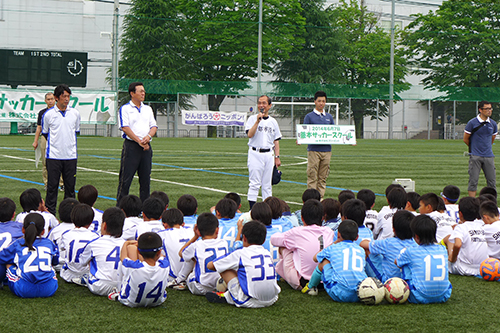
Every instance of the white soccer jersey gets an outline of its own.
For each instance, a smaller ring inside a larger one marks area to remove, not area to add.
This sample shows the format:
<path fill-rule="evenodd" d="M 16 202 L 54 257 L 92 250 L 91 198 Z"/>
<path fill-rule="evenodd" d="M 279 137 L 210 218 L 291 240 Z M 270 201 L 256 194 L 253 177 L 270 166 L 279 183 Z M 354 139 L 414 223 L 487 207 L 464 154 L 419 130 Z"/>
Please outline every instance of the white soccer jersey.
<path fill-rule="evenodd" d="M 138 239 L 140 235 L 146 232 L 155 232 L 157 233 L 162 230 L 166 230 L 162 222 L 158 220 L 152 220 L 150 221 L 144 221 L 140 224 L 138 226 L 136 232 L 136 240 Z"/>
<path fill-rule="evenodd" d="M 364 225 L 370 229 L 373 232 L 378 221 L 378 212 L 375 210 L 367 210 L 364 222 Z"/>
<path fill-rule="evenodd" d="M 126 240 L 134 240 L 136 239 L 137 229 L 138 225 L 142 224 L 143 222 L 142 218 L 136 217 L 129 217 L 125 218 L 121 239 L 122 238 Z"/>
<path fill-rule="evenodd" d="M 61 112 L 56 105 L 45 112 L 42 118 L 42 134 L 48 134 L 47 141 L 46 158 L 53 159 L 66 160 L 77 159 L 77 141 L 76 136 L 80 131 L 80 115 L 78 111 L 68 106 L 65 112 Z"/>
<path fill-rule="evenodd" d="M 455 219 L 450 217 L 445 211 L 445 213 L 441 213 L 437 211 L 433 211 L 432 213 L 426 214 L 433 219 L 436 223 L 437 224 L 436 239 L 438 243 L 444 238 L 452 233 L 453 229 L 453 226 L 457 224 L 455 221 Z"/>
<path fill-rule="evenodd" d="M 261 149 L 272 149 L 274 146 L 274 141 L 281 138 L 281 134 L 278 123 L 273 117 L 270 116 L 266 119 L 262 119 L 259 124 L 256 132 L 254 136 L 249 139 L 248 146 Z M 245 125 L 245 131 L 250 130 L 257 121 L 257 115 L 253 115 L 249 117 Z"/>
<path fill-rule="evenodd" d="M 101 235 L 101 231 L 102 219 L 103 212 L 93 207 L 92 208 L 94 212 L 94 218 L 92 223 L 90 227 L 89 228 L 90 230 L 99 234 L 100 235 Z"/>
<path fill-rule="evenodd" d="M 385 205 L 378 214 L 377 219 L 377 223 L 375 226 L 373 231 L 374 239 L 384 239 L 389 238 L 394 236 L 393 229 L 392 219 L 394 214 L 399 210 L 395 208 L 391 208 Z"/>
<path fill-rule="evenodd" d="M 81 264 L 89 264 L 90 272 L 88 282 L 91 284 L 99 280 L 105 280 L 111 282 L 115 282 L 119 281 L 118 271 L 120 260 L 120 254 L 122 246 L 125 241 L 121 238 L 116 238 L 108 235 L 104 235 L 92 241 L 87 244 L 79 258 Z"/>
<path fill-rule="evenodd" d="M 485 238 L 484 225 L 483 221 L 468 221 L 461 224 L 459 224 L 455 227 L 449 239 L 451 243 L 454 243 L 456 238 L 461 239 L 462 245 L 455 264 L 461 267 L 463 271 L 469 273 L 466 275 L 478 275 L 481 262 L 488 258 L 488 246 Z"/>
<path fill-rule="evenodd" d="M 234 251 L 226 256 L 219 258 L 214 261 L 214 266 L 219 273 L 229 270 L 233 270 L 237 271 L 238 281 L 245 295 L 263 301 L 268 301 L 276 299 L 281 290 L 276 281 L 276 275 L 270 252 L 260 245 L 252 245 Z"/>
<path fill-rule="evenodd" d="M 47 238 L 49 233 L 50 229 L 54 228 L 59 225 L 59 222 L 55 216 L 50 213 L 46 211 L 37 211 L 33 210 L 29 212 L 24 212 L 17 215 L 15 221 L 20 223 L 24 223 L 25 216 L 31 213 L 38 213 L 42 215 L 45 221 L 44 231 L 45 229 L 45 231 L 42 237 Z"/>
<path fill-rule="evenodd" d="M 170 263 L 170 274 L 173 278 L 177 278 L 184 262 L 184 261 L 178 254 L 180 249 L 194 236 L 194 232 L 192 228 L 184 227 L 178 228 L 170 228 L 163 230 L 159 231 L 158 234 L 162 238 L 163 248 L 164 253 Z"/>
<path fill-rule="evenodd" d="M 224 256 L 229 252 L 227 242 L 221 239 L 208 239 L 204 240 L 199 240 L 191 244 L 186 248 L 184 250 L 182 254 L 183 258 L 186 262 L 190 260 L 195 260 L 194 275 L 195 282 L 202 284 L 203 286 L 210 287 L 215 289 L 216 283 L 220 276 L 218 272 L 212 271 L 207 268 L 207 264 L 217 258 Z"/>
<path fill-rule="evenodd" d="M 446 207 L 446 212 L 451 218 L 455 219 L 456 223 L 459 223 L 460 221 L 459 216 L 458 205 L 456 204 L 447 204 Z"/>
<path fill-rule="evenodd" d="M 168 282 L 169 270 L 169 264 L 168 259 L 161 258 L 157 261 L 155 266 L 151 266 L 147 263 L 139 260 L 133 261 L 126 257 L 120 266 L 121 285 L 120 290 L 120 294 L 118 300 L 123 304 L 130 307 L 152 307 L 161 305 L 165 300 L 167 296 L 166 287 Z"/>
<path fill-rule="evenodd" d="M 61 269 L 60 275 L 65 280 L 69 282 L 74 278 L 80 278 L 89 272 L 89 268 L 88 265 L 80 262 L 80 255 L 83 251 L 86 245 L 91 241 L 99 237 L 98 234 L 86 228 L 81 227 L 66 231 L 62 236 L 60 249 L 64 252 L 65 258 L 65 263 Z"/>
<path fill-rule="evenodd" d="M 500 221 L 496 221 L 495 223 L 489 224 L 484 225 L 485 236 L 488 246 L 488 251 L 489 257 L 500 259 Z"/>

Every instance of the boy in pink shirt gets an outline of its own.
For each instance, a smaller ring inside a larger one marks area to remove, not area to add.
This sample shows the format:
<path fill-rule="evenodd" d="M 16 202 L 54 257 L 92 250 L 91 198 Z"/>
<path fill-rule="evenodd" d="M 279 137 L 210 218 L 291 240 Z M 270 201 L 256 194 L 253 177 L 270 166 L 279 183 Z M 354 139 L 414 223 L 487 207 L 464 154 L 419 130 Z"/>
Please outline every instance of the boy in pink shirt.
<path fill-rule="evenodd" d="M 328 227 L 322 227 L 323 209 L 321 202 L 315 199 L 309 199 L 304 204 L 301 210 L 301 216 L 304 226 L 296 227 L 283 233 L 277 233 L 271 236 L 271 244 L 280 248 L 280 258 L 276 266 L 276 273 L 280 275 L 294 289 L 300 290 L 306 285 L 312 274 L 317 264 L 313 260 L 313 256 L 325 247 L 332 244 L 334 235 L 332 230 Z"/>

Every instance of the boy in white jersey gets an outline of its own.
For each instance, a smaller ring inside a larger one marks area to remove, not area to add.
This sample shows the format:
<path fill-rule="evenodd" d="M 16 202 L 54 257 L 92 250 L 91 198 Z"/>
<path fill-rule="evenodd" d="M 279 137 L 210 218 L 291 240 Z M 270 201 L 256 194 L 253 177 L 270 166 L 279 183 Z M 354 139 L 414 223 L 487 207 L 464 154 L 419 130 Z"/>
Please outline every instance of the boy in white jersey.
<path fill-rule="evenodd" d="M 142 207 L 143 219 L 143 223 L 139 224 L 137 228 L 136 235 L 136 240 L 142 233 L 149 232 L 158 232 L 165 229 L 165 228 L 160 220 L 162 214 L 165 209 L 165 205 L 163 203 L 160 199 L 150 197 L 144 201 Z"/>
<path fill-rule="evenodd" d="M 66 255 L 65 251 L 61 248 L 61 238 L 63 233 L 76 227 L 71 221 L 71 212 L 74 207 L 80 203 L 74 198 L 66 198 L 59 204 L 58 210 L 59 216 L 61 223 L 52 229 L 51 229 L 47 238 L 51 240 L 59 249 L 60 256 L 58 265 L 53 267 L 58 273 L 65 262 Z"/>
<path fill-rule="evenodd" d="M 113 300 L 117 300 L 124 305 L 131 307 L 153 307 L 161 305 L 166 299 L 167 295 L 166 289 L 169 273 L 169 264 L 168 259 L 161 257 L 162 241 L 158 234 L 153 232 L 146 232 L 140 236 L 138 241 L 126 241 L 123 245 L 120 256 L 121 261 L 120 270 L 120 282 L 121 280 L 120 292 L 113 292 L 108 295 L 108 299 Z"/>
<path fill-rule="evenodd" d="M 227 198 L 223 198 L 216 204 L 215 215 L 219 220 L 218 238 L 225 240 L 227 243 L 229 251 L 233 250 L 238 228 L 237 224 L 238 220 L 238 217 L 236 217 L 237 205 L 235 201 Z"/>
<path fill-rule="evenodd" d="M 451 274 L 466 275 L 479 275 L 479 267 L 482 261 L 488 258 L 488 246 L 486 242 L 483 221 L 479 220 L 479 204 L 477 198 L 465 197 L 459 200 L 459 213 L 461 223 L 455 227 L 449 239 L 448 251 L 452 253 L 449 256 L 449 271 Z"/>
<path fill-rule="evenodd" d="M 94 240 L 88 243 L 80 257 L 80 263 L 89 265 L 90 270 L 88 280 L 84 280 L 82 284 L 86 284 L 91 292 L 98 295 L 106 296 L 114 290 L 120 283 L 118 271 L 120 260 L 120 251 L 125 241 L 121 237 L 125 216 L 122 210 L 117 207 L 112 207 L 105 210 L 103 214 L 103 222 L 101 226 L 101 237 Z"/>
<path fill-rule="evenodd" d="M 195 295 L 205 295 L 207 292 L 216 290 L 216 284 L 220 277 L 219 273 L 212 269 L 207 269 L 207 264 L 216 258 L 224 256 L 229 252 L 227 242 L 217 238 L 219 221 L 212 213 L 203 213 L 197 218 L 197 223 L 194 227 L 194 231 L 195 235 L 183 246 L 179 253 L 185 261 L 184 266 L 180 274 L 179 279 L 184 279 L 188 273 L 187 281 L 187 285 L 190 291 Z M 200 236 L 203 239 L 199 240 Z"/>
<path fill-rule="evenodd" d="M 184 260 L 179 255 L 180 250 L 194 235 L 193 229 L 185 226 L 182 213 L 179 209 L 173 208 L 163 212 L 162 217 L 161 215 L 163 225 L 165 226 L 165 230 L 158 231 L 158 235 L 162 238 L 163 247 L 163 251 L 170 264 L 170 281 L 174 282 L 171 286 L 169 283 L 169 287 L 174 287 L 177 283 L 173 280 L 178 277 L 184 263 Z M 174 289 L 186 289 L 181 287 L 177 287 Z"/>
<path fill-rule="evenodd" d="M 135 240 L 138 226 L 143 223 L 143 219 L 139 217 L 142 211 L 142 203 L 139 197 L 132 195 L 127 195 L 122 197 L 118 207 L 124 212 L 126 217 L 124 223 L 122 238 L 126 240 Z"/>
<path fill-rule="evenodd" d="M 380 211 L 377 218 L 377 223 L 373 231 L 373 235 L 375 239 L 384 239 L 389 238 L 394 236 L 392 228 L 392 218 L 396 211 L 404 209 L 407 203 L 407 195 L 405 190 L 400 186 L 394 186 L 387 195 L 387 202 L 389 203 L 389 207 L 383 207 Z"/>
<path fill-rule="evenodd" d="M 221 257 L 207 263 L 207 268 L 219 272 L 226 283 L 228 289 L 225 293 L 207 292 L 206 297 L 209 302 L 228 303 L 238 307 L 255 308 L 267 307 L 275 303 L 281 290 L 277 284 L 275 272 L 270 253 L 262 246 L 266 237 L 266 228 L 261 222 L 255 221 L 250 221 L 245 224 L 242 229 L 243 241 L 243 248 L 234 251 L 226 256 Z"/>
<path fill-rule="evenodd" d="M 366 214 L 364 222 L 364 225 L 373 231 L 378 221 L 378 213 L 376 210 L 372 210 L 375 204 L 376 197 L 374 192 L 368 189 L 361 189 L 357 194 L 357 199 L 363 201 L 366 207 Z"/>
<path fill-rule="evenodd" d="M 455 219 L 456 223 L 459 223 L 459 218 L 458 207 L 457 202 L 460 196 L 460 190 L 457 186 L 451 185 L 449 185 L 445 187 L 441 193 L 441 197 L 444 201 L 446 209 L 447 214 L 452 218 Z"/>
<path fill-rule="evenodd" d="M 488 246 L 488 253 L 489 257 L 500 259 L 500 225 L 498 209 L 497 205 L 494 202 L 488 201 L 481 203 L 480 210 L 480 215 L 484 223 L 485 236 Z"/>
<path fill-rule="evenodd" d="M 94 219 L 94 213 L 91 207 L 86 204 L 77 204 L 71 212 L 71 220 L 76 228 L 69 230 L 62 234 L 60 245 L 61 253 L 64 253 L 65 264 L 61 267 L 60 275 L 66 282 L 79 281 L 84 277 L 88 275 L 89 269 L 88 265 L 80 263 L 80 254 L 89 242 L 99 237 L 99 235 L 89 229 Z"/>
<path fill-rule="evenodd" d="M 19 200 L 21 205 L 23 209 L 23 212 L 18 214 L 15 221 L 21 223 L 23 223 L 26 216 L 30 213 L 35 212 L 41 214 L 45 221 L 44 232 L 41 237 L 46 238 L 48 235 L 50 230 L 55 227 L 60 223 L 55 216 L 48 211 L 43 200 L 41 196 L 40 191 L 34 188 L 31 188 L 24 191 L 20 196 Z"/>
<path fill-rule="evenodd" d="M 96 188 L 92 185 L 85 185 L 80 188 L 78 192 L 78 201 L 81 203 L 86 204 L 90 206 L 94 212 L 94 218 L 92 222 L 92 226 L 88 229 L 99 234 L 100 232 L 102 221 L 102 216 L 103 212 L 100 210 L 93 207 L 98 197 L 98 192 Z"/>
<path fill-rule="evenodd" d="M 444 202 L 440 203 L 440 198 L 436 194 L 432 193 L 426 193 L 420 197 L 420 203 L 419 210 L 420 214 L 425 214 L 432 218 L 436 222 L 437 228 L 436 236 L 437 242 L 443 241 L 445 244 L 452 232 L 454 227 L 456 224 L 454 219 L 444 212 Z M 442 208 L 443 212 L 439 212 L 438 208 Z"/>

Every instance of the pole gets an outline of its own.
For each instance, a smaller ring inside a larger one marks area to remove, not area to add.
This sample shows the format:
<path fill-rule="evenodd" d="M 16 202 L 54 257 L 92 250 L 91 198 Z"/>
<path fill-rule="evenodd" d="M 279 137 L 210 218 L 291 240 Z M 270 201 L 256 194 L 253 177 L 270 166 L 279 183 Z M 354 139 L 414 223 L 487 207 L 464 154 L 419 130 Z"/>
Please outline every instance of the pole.
<path fill-rule="evenodd" d="M 376 115 L 377 119 L 376 126 L 376 139 L 378 139 L 379 129 L 379 99 L 377 99 Z"/>
<path fill-rule="evenodd" d="M 295 133 L 294 118 L 294 106 L 293 101 L 294 103 L 294 98 L 292 95 L 291 100 L 291 120 L 292 130 L 291 128 L 292 137 L 295 137 Z"/>
<path fill-rule="evenodd" d="M 349 104 L 348 117 L 348 124 L 351 125 L 351 98 L 349 98 L 349 102 L 348 106 Z"/>
<path fill-rule="evenodd" d="M 111 77 L 112 75 L 111 86 L 112 90 L 115 94 L 116 98 L 118 98 L 118 52 L 119 46 L 118 48 L 119 34 L 119 0 L 114 0 L 114 6 L 113 23 L 112 43 L 111 48 L 112 46 L 112 66 L 111 71 L 112 69 Z M 114 112 L 117 117 L 118 105 L 118 99 L 115 104 L 115 108 Z M 112 136 L 113 130 L 112 128 L 109 132 L 109 135 Z"/>
<path fill-rule="evenodd" d="M 395 0 L 392 0 L 391 15 L 391 37 L 390 60 L 390 75 L 389 98 L 389 116 L 388 127 L 389 125 L 388 134 L 388 139 L 393 139 L 393 119 L 394 97 L 394 50 L 395 28 Z"/>
<path fill-rule="evenodd" d="M 262 95 L 261 90 L 261 85 L 262 63 L 262 40 L 263 10 L 263 0 L 259 0 L 259 10 L 258 41 L 258 66 L 257 70 L 258 74 L 257 79 L 257 94 L 258 96 Z"/>
<path fill-rule="evenodd" d="M 452 133 L 453 139 L 456 139 L 456 127 L 455 129 L 456 123 L 456 101 L 453 101 L 453 135 Z"/>
<path fill-rule="evenodd" d="M 403 100 L 402 103 L 403 103 L 402 116 L 402 139 L 407 139 L 407 133 L 405 129 L 405 100 Z"/>
<path fill-rule="evenodd" d="M 432 121 L 431 108 L 431 102 L 432 101 L 428 100 L 428 140 L 430 140 L 431 132 Z"/>

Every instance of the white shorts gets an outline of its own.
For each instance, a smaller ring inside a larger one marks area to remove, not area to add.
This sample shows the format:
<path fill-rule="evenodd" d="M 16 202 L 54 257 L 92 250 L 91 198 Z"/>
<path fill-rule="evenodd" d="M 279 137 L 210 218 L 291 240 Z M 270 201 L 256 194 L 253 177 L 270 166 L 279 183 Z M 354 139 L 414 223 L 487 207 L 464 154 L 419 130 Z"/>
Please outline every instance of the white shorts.
<path fill-rule="evenodd" d="M 197 282 L 194 277 L 194 273 L 191 273 L 188 278 L 186 282 L 188 288 L 192 294 L 197 295 L 204 295 L 208 292 L 211 291 L 215 291 L 215 288 L 210 288 L 212 287 L 205 286 Z"/>
<path fill-rule="evenodd" d="M 66 282 L 73 283 L 72 280 L 72 279 L 76 278 L 80 279 L 89 274 L 88 270 L 85 272 L 75 272 L 63 266 L 60 271 L 60 277 L 66 281 Z"/>
<path fill-rule="evenodd" d="M 225 297 L 228 303 L 237 306 L 235 307 L 252 308 L 260 308 L 270 306 L 275 303 L 278 299 L 278 295 L 269 301 L 261 301 L 246 295 L 243 291 L 239 283 L 238 278 L 234 278 L 228 282 L 228 290 L 225 294 Z"/>
<path fill-rule="evenodd" d="M 461 262 L 457 261 L 453 263 L 448 261 L 449 265 L 449 273 L 457 275 L 474 276 L 476 276 L 480 274 L 479 269 L 478 267 L 472 267 Z"/>
<path fill-rule="evenodd" d="M 90 291 L 95 294 L 103 296 L 107 296 L 112 292 L 118 290 L 120 290 L 120 282 L 112 281 L 99 280 L 95 280 L 95 281 L 91 283 L 87 281 L 87 285 Z M 115 289 L 116 287 L 116 290 L 112 290 Z"/>

